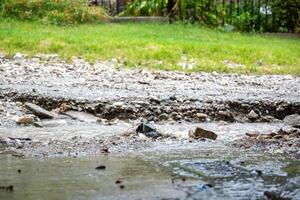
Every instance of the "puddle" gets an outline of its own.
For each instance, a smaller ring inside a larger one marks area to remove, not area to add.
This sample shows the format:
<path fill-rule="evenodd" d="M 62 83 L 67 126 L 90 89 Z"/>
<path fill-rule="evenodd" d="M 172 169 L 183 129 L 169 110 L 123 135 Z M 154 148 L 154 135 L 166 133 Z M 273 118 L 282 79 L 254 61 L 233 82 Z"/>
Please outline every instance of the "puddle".
<path fill-rule="evenodd" d="M 242 150 L 228 145 L 231 141 L 244 136 L 245 132 L 256 131 L 266 132 L 279 129 L 283 124 L 247 123 L 207 123 L 193 124 L 186 123 L 171 125 L 158 125 L 159 129 L 178 136 L 178 139 L 152 141 L 147 143 L 133 143 L 129 145 L 125 142 L 116 147 L 116 152 L 105 154 L 96 153 L 93 157 L 83 153 L 75 157 L 62 156 L 58 157 L 46 157 L 41 159 L 33 158 L 18 158 L 1 155 L 0 160 L 0 186 L 14 185 L 13 192 L 0 189 L 0 199 L 86 199 L 183 199 L 188 200 L 197 199 L 265 199 L 265 192 L 285 198 L 300 199 L 300 183 L 299 160 L 293 160 L 283 155 L 276 155 L 268 153 L 264 153 L 254 149 Z M 83 123 L 65 126 L 47 128 L 21 127 L 0 130 L 4 136 L 21 137 L 28 137 L 43 141 L 48 139 L 66 140 L 66 142 L 55 145 L 51 144 L 45 146 L 42 150 L 49 151 L 61 146 L 70 145 L 71 149 L 76 149 L 75 143 L 71 138 L 78 136 L 90 138 L 92 142 L 97 135 L 108 136 L 117 135 L 129 127 L 128 123 L 119 122 L 117 125 L 107 126 L 96 124 L 87 124 Z M 208 129 L 213 130 L 218 134 L 218 139 L 214 141 L 196 141 L 190 142 L 186 137 L 188 129 L 198 126 Z M 105 170 L 95 170 L 98 165 L 106 165 Z M 99 150 L 101 144 L 95 146 L 91 142 L 92 148 Z M 78 143 L 79 149 L 84 147 Z M 42 149 L 36 148 L 37 153 Z M 117 179 L 122 183 L 116 184 Z M 32 149 L 35 146 L 28 146 Z M 88 152 L 85 148 L 83 152 Z"/>
<path fill-rule="evenodd" d="M 8 157 L 2 157 L 0 160 L 0 185 L 14 185 L 14 192 L 5 192 L 0 190 L 0 199 L 67 199 L 134 199 L 156 199 L 177 197 L 184 198 L 184 192 L 175 189 L 171 181 L 171 173 L 165 168 L 154 167 L 142 160 L 134 158 L 99 157 L 77 158 L 55 158 L 38 160 L 24 159 L 19 159 Z M 106 170 L 94 170 L 98 165 L 106 165 Z M 116 184 L 117 179 L 121 181 L 121 184 Z M 120 189 L 120 185 L 125 185 L 124 189 Z M 18 174 L 18 169 L 23 170 Z"/>

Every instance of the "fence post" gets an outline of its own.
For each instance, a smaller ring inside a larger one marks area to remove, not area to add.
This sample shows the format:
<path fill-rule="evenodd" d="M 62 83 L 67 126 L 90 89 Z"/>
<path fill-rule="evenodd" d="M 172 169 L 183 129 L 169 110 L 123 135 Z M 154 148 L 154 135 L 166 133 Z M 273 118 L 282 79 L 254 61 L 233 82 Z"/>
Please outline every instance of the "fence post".
<path fill-rule="evenodd" d="M 230 14 L 230 24 L 232 24 L 232 8 L 233 0 L 230 0 L 230 8 L 229 6 L 230 12 L 229 10 Z"/>
<path fill-rule="evenodd" d="M 187 0 L 186 3 L 186 18 L 188 21 L 189 17 L 189 0 Z"/>
<path fill-rule="evenodd" d="M 116 0 L 116 14 L 120 13 L 119 12 L 119 2 L 120 1 Z"/>
<path fill-rule="evenodd" d="M 261 0 L 258 0 L 258 20 L 257 25 L 259 30 L 261 26 L 261 15 L 260 10 L 261 4 Z"/>
<path fill-rule="evenodd" d="M 197 20 L 196 19 L 196 14 L 197 10 L 196 5 L 196 0 L 194 0 L 194 12 L 193 21 Z"/>
<path fill-rule="evenodd" d="M 274 9 L 271 9 L 272 15 L 272 32 L 274 32 L 275 26 L 275 12 L 272 10 Z M 273 8 L 274 0 L 272 0 L 272 8 Z"/>
<path fill-rule="evenodd" d="M 222 22 L 222 26 L 226 25 L 225 24 L 226 8 L 225 7 L 225 0 L 222 0 L 223 10 L 222 19 L 223 17 Z"/>
<path fill-rule="evenodd" d="M 266 16 L 265 21 L 265 26 L 267 30 L 268 26 L 268 0 L 266 0 L 265 11 L 265 18 Z"/>
<path fill-rule="evenodd" d="M 240 14 L 240 0 L 237 0 L 237 10 L 239 16 Z"/>

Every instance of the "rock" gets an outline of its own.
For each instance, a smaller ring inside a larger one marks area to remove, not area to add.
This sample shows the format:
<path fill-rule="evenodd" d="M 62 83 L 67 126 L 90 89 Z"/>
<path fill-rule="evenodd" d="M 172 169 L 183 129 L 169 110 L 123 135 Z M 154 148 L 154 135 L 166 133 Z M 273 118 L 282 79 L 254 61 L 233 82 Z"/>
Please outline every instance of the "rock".
<path fill-rule="evenodd" d="M 105 170 L 106 168 L 106 166 L 105 165 L 102 165 L 98 166 L 94 169 L 99 170 Z"/>
<path fill-rule="evenodd" d="M 201 121 L 207 121 L 205 120 L 209 117 L 204 113 L 196 113 L 196 118 Z"/>
<path fill-rule="evenodd" d="M 66 115 L 72 118 L 73 119 L 78 120 L 84 122 L 93 123 L 97 122 L 98 119 L 99 118 L 91 114 L 83 112 L 73 111 L 68 111 L 64 113 L 66 114 L 64 115 Z"/>
<path fill-rule="evenodd" d="M 284 118 L 284 120 L 283 120 L 286 125 L 288 125 L 292 126 L 296 128 L 300 128 L 300 115 L 296 114 L 292 114 L 294 115 L 289 115 Z"/>
<path fill-rule="evenodd" d="M 24 116 L 18 117 L 15 119 L 16 123 L 21 124 L 29 124 L 33 123 L 34 119 L 32 115 L 26 115 Z"/>
<path fill-rule="evenodd" d="M 216 140 L 217 138 L 217 134 L 211 131 L 209 131 L 199 127 L 198 127 L 194 130 L 196 131 L 190 131 L 189 133 L 189 137 L 193 138 L 194 139 L 200 139 L 205 138 L 213 140 Z"/>
<path fill-rule="evenodd" d="M 35 104 L 31 103 L 27 103 L 29 102 L 25 103 L 24 107 L 33 113 L 33 114 L 42 119 L 49 119 L 53 118 L 53 114 L 50 112 Z"/>
<path fill-rule="evenodd" d="M 143 123 L 141 123 L 137 126 L 136 131 L 137 133 L 141 133 L 148 137 L 155 138 L 162 136 L 162 134 L 157 132 L 156 128 L 153 122 L 145 123 L 141 122 Z"/>
<path fill-rule="evenodd" d="M 60 112 L 65 112 L 71 109 L 71 106 L 66 103 L 62 103 L 60 106 Z"/>
<path fill-rule="evenodd" d="M 115 107 L 122 107 L 124 104 L 124 102 L 114 102 L 113 105 Z"/>
<path fill-rule="evenodd" d="M 14 60 L 19 60 L 23 58 L 24 56 L 20 53 L 16 53 L 13 57 Z"/>
<path fill-rule="evenodd" d="M 67 124 L 67 121 L 63 120 L 42 120 L 44 121 L 35 122 L 33 125 L 37 127 L 55 127 L 65 125 Z"/>
<path fill-rule="evenodd" d="M 145 133 L 152 132 L 156 132 L 156 128 L 154 124 L 152 123 L 141 123 L 137 126 L 136 131 L 138 133 Z"/>
<path fill-rule="evenodd" d="M 259 117 L 259 115 L 253 110 L 252 110 L 247 114 L 247 118 L 251 121 L 254 121 L 258 119 Z"/>

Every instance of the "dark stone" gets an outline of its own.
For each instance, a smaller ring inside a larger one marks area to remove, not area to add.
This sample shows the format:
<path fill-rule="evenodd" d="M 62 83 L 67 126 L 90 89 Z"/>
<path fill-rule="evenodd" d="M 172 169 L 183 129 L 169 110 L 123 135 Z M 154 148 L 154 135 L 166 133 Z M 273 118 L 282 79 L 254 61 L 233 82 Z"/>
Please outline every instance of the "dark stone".
<path fill-rule="evenodd" d="M 25 103 L 24 107 L 33 113 L 33 114 L 42 119 L 49 119 L 53 118 L 53 114 L 50 112 L 35 104 L 31 103 Z"/>
<path fill-rule="evenodd" d="M 20 169 L 18 169 L 18 173 L 21 173 L 23 171 Z"/>
<path fill-rule="evenodd" d="M 118 186 L 121 188 L 119 189 L 124 189 L 126 187 L 123 185 Z"/>
<path fill-rule="evenodd" d="M 151 132 L 156 132 L 156 129 L 154 125 L 152 124 L 146 123 L 148 124 L 144 123 L 141 123 L 137 126 L 136 131 L 138 133 L 145 133 L 143 134 Z"/>
<path fill-rule="evenodd" d="M 114 183 L 117 184 L 121 184 L 123 182 L 119 180 L 118 180 Z"/>
<path fill-rule="evenodd" d="M 106 168 L 106 166 L 105 165 L 101 165 L 95 168 L 97 170 L 105 170 Z"/>
<path fill-rule="evenodd" d="M 154 124 L 152 123 L 141 123 L 137 126 L 136 131 L 138 133 L 143 133 L 145 136 L 153 138 L 156 138 L 161 136 L 161 134 L 157 132 Z"/>

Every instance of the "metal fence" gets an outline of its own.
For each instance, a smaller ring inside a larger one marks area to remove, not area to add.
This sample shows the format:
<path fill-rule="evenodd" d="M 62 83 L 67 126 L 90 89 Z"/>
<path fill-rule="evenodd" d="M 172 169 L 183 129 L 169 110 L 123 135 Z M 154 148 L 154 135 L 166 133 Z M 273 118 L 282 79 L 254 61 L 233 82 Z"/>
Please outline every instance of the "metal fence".
<path fill-rule="evenodd" d="M 100 0 L 100 4 L 106 6 L 112 15 L 135 16 L 167 16 L 175 20 L 187 20 L 191 22 L 199 21 L 208 24 L 217 25 L 234 24 L 232 25 L 238 24 L 246 26 L 250 29 L 258 30 L 263 28 L 264 31 L 278 31 L 278 23 L 276 20 L 276 14 L 272 11 L 272 7 L 275 0 Z"/>

